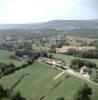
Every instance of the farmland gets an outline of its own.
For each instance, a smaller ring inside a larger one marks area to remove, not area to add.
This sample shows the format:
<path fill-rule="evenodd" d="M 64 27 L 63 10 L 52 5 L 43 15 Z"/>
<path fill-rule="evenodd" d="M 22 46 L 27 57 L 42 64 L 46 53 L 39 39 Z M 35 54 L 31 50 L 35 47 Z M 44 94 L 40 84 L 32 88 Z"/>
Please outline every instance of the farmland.
<path fill-rule="evenodd" d="M 0 79 L 0 85 L 1 83 L 4 87 L 5 88 L 10 89 L 23 75 L 27 75 L 25 77 L 24 76 L 14 89 L 14 91 L 18 91 L 20 92 L 22 96 L 26 98 L 26 100 L 41 100 L 39 99 L 43 97 L 43 100 L 55 100 L 59 97 L 64 97 L 65 99 L 66 100 L 72 100 L 75 93 L 84 83 L 86 83 L 91 87 L 93 92 L 92 99 L 93 100 L 97 100 L 98 96 L 97 94 L 98 92 L 98 86 L 88 82 L 88 81 L 80 79 L 74 76 L 73 76 L 66 72 L 56 79 L 54 81 L 54 77 L 55 77 L 61 73 L 61 71 L 42 64 L 36 61 L 35 60 L 33 64 L 19 70 L 15 71 L 15 72 L 8 75 L 4 76 Z M 37 40 L 38 41 L 34 41 L 31 46 L 32 46 L 32 50 L 33 52 L 37 52 L 44 51 L 53 56 L 53 59 L 59 60 L 63 59 L 66 63 L 66 65 L 70 66 L 69 65 L 71 61 L 72 60 L 77 58 L 81 59 L 85 59 L 84 58 L 76 57 L 58 53 L 53 53 L 49 52 L 50 46 L 56 44 L 56 40 L 60 40 L 56 38 L 58 37 L 52 36 L 54 37 L 48 38 L 48 42 L 45 42 L 41 44 L 41 42 Z M 10 56 L 14 55 L 16 51 L 0 50 L 0 62 L 2 62 L 8 64 L 12 63 L 16 65 L 16 67 L 20 66 L 26 62 L 24 61 L 20 61 L 16 59 L 10 59 Z M 65 38 L 66 42 L 70 43 L 70 45 L 81 45 L 81 43 L 76 40 L 82 40 L 84 43 L 86 40 L 87 44 L 97 39 L 94 38 L 91 38 L 75 37 L 74 36 L 72 40 L 67 40 L 66 39 L 65 37 L 63 38 L 64 40 Z M 98 59 L 86 59 L 84 60 L 88 60 L 96 63 L 98 68 Z M 69 76 L 67 79 L 66 76 Z"/>
<path fill-rule="evenodd" d="M 14 52 L 13 51 L 1 50 L 0 51 L 0 62 L 7 63 L 5 64 L 9 63 L 13 63 L 17 66 L 19 66 L 25 62 L 22 62 L 21 60 L 21 62 L 17 60 L 14 60 L 10 59 L 10 56 L 14 54 Z"/>
<path fill-rule="evenodd" d="M 35 63 L 27 68 L 23 69 L 19 71 L 17 71 L 13 74 L 8 76 L 3 77 L 0 81 L 0 84 L 3 84 L 5 88 L 10 88 L 21 76 L 22 75 L 26 73 L 30 73 L 28 75 L 23 78 L 19 84 L 15 87 L 14 91 L 21 91 L 22 95 L 28 99 L 26 100 L 36 100 L 43 96 L 45 96 L 44 100 L 54 100 L 58 97 L 60 96 L 64 96 L 67 100 L 71 100 L 73 95 L 78 88 L 82 85 L 84 84 L 82 83 L 87 83 L 92 87 L 93 91 L 93 93 L 92 100 L 97 100 L 98 96 L 97 94 L 98 92 L 98 87 L 87 82 L 76 78 L 70 75 L 69 78 L 66 79 L 65 76 L 68 74 L 66 73 L 62 75 L 62 76 L 55 80 L 53 80 L 54 77 L 60 73 L 61 72 L 55 69 L 49 68 L 48 66 L 44 66 L 36 62 Z M 60 81 L 61 83 L 57 86 L 55 85 L 59 83 Z"/>

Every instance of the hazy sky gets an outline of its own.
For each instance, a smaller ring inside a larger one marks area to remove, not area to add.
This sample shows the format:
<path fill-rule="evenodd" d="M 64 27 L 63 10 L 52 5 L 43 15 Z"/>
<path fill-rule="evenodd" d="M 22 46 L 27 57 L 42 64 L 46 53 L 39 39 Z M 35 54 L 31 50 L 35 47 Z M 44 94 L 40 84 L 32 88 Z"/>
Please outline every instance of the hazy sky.
<path fill-rule="evenodd" d="M 83 19 L 81 20 L 88 19 L 98 19 L 98 0 L 0 0 L 0 23 L 24 23 L 41 22 L 50 20 L 63 19 L 78 19 L 76 20 Z"/>

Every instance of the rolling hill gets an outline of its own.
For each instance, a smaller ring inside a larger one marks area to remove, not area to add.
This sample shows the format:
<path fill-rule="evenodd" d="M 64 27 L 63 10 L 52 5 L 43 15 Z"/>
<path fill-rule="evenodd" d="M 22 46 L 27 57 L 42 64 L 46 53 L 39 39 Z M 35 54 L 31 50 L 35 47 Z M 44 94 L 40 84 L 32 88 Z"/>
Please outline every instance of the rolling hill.
<path fill-rule="evenodd" d="M 34 23 L 28 24 L 2 24 L 0 25 L 0 29 L 49 29 L 64 30 L 76 29 L 79 28 L 77 29 L 82 28 L 98 28 L 98 20 L 54 20 L 46 22 L 38 23 L 32 24 Z"/>

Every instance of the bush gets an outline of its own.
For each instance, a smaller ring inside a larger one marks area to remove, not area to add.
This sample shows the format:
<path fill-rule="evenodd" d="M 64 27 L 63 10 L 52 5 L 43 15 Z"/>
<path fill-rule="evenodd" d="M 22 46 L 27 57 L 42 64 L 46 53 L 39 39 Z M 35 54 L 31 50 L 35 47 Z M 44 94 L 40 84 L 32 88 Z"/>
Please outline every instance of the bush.
<path fill-rule="evenodd" d="M 65 100 L 64 97 L 59 97 L 55 100 Z"/>
<path fill-rule="evenodd" d="M 90 95 L 92 95 L 92 89 L 86 84 L 85 84 L 81 87 L 80 88 L 77 92 L 76 92 L 74 96 L 74 100 L 91 100 Z"/>
<path fill-rule="evenodd" d="M 96 68 L 96 64 L 93 62 L 89 62 L 91 61 L 77 59 L 73 59 L 71 62 L 70 67 L 71 68 L 75 70 L 79 70 L 82 66 L 88 66 L 90 68 Z"/>

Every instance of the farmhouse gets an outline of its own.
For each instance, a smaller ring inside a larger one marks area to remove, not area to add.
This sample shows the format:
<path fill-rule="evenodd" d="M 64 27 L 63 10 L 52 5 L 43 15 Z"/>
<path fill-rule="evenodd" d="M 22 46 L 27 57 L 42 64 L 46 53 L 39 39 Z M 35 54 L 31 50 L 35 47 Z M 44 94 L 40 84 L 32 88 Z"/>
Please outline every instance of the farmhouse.
<path fill-rule="evenodd" d="M 83 47 L 78 47 L 79 51 L 87 51 L 92 50 L 96 50 L 96 47 L 94 46 L 81 46 Z"/>
<path fill-rule="evenodd" d="M 74 46 L 68 45 L 70 46 L 63 46 L 62 48 L 58 48 L 54 49 L 56 50 L 56 53 L 67 53 L 69 49 L 75 49 L 77 51 L 85 51 L 96 50 L 96 47 L 94 46 L 85 46 L 77 47 L 79 46 Z"/>
<path fill-rule="evenodd" d="M 56 60 L 43 57 L 40 57 L 38 60 L 43 63 L 57 67 L 61 68 L 66 69 L 66 64 L 61 60 L 56 61 Z"/>
<path fill-rule="evenodd" d="M 80 73 L 84 75 L 85 77 L 90 78 L 89 74 L 91 71 L 91 69 L 89 67 L 85 66 L 84 66 L 80 68 Z"/>
<path fill-rule="evenodd" d="M 90 68 L 86 66 L 82 66 L 84 67 L 81 67 L 80 72 L 82 74 L 90 73 Z"/>
<path fill-rule="evenodd" d="M 69 49 L 73 49 L 77 50 L 78 49 L 77 46 L 64 46 L 61 48 L 56 48 L 56 53 L 67 53 Z"/>

